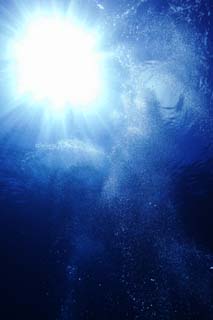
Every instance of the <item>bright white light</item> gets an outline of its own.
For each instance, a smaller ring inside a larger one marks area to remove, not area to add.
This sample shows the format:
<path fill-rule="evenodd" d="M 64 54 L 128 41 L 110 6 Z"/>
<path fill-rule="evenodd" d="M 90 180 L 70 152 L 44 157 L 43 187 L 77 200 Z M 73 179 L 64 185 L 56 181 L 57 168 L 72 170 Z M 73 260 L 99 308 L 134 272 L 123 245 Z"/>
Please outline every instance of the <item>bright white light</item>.
<path fill-rule="evenodd" d="M 74 26 L 69 22 L 60 18 L 43 17 L 29 24 L 23 38 L 16 41 L 14 48 L 15 56 L 18 90 L 20 95 L 30 94 L 33 99 L 38 100 L 47 100 L 52 106 L 61 108 L 68 104 L 74 107 L 86 107 L 96 99 L 99 93 L 100 87 L 100 72 L 99 59 L 98 55 L 95 51 L 95 39 L 89 34 L 78 27 Z"/>

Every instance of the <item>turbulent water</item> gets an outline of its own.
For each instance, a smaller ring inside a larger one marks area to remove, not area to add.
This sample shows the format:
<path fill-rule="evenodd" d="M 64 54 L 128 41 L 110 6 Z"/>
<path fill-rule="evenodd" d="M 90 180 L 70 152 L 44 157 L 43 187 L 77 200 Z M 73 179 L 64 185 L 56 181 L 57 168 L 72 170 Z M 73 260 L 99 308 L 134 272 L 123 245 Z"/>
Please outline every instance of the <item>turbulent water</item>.
<path fill-rule="evenodd" d="M 164 1 L 139 0 L 131 1 L 91 1 L 72 1 L 72 8 L 92 26 L 97 26 L 104 39 L 103 55 L 107 70 L 107 98 L 98 115 L 90 115 L 87 120 L 80 118 L 78 128 L 74 129 L 77 119 L 69 118 L 66 125 L 73 127 L 65 134 L 57 132 L 57 125 L 48 131 L 37 113 L 29 121 L 29 113 L 20 112 L 20 106 L 1 117 L 1 172 L 0 176 L 2 273 L 1 280 L 4 290 L 2 297 L 6 320 L 17 314 L 23 319 L 150 319 L 203 319 L 210 320 L 212 316 L 213 278 L 212 194 L 213 190 L 212 108 L 212 53 L 211 30 L 212 8 L 209 0 Z"/>

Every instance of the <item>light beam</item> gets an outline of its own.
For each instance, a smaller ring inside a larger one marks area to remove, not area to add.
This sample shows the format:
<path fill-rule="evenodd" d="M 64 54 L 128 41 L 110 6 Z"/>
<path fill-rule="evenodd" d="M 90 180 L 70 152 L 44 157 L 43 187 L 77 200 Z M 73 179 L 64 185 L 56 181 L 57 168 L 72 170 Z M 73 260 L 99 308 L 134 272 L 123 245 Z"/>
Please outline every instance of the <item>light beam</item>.
<path fill-rule="evenodd" d="M 74 108 L 87 108 L 93 103 L 99 95 L 101 86 L 100 65 L 100 61 L 99 56 L 95 49 L 96 41 L 95 37 L 81 28 L 74 25 L 64 17 L 41 17 L 30 22 L 27 26 L 23 36 L 15 39 L 13 46 L 13 51 L 15 62 L 15 70 L 17 91 L 20 96 L 28 95 L 36 101 L 45 101 L 50 106 L 61 109 L 68 105 Z"/>

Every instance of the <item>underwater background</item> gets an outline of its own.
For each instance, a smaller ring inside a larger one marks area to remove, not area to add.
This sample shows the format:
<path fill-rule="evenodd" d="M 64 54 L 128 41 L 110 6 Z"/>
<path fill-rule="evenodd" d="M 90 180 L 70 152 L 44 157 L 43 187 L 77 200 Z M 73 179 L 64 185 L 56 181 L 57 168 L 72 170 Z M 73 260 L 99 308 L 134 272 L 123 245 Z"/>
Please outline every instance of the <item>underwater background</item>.
<path fill-rule="evenodd" d="M 0 78 L 0 298 L 0 319 L 101 320 L 119 319 L 160 320 L 210 320 L 213 316 L 213 116 L 212 108 L 213 98 L 212 84 L 213 74 L 212 60 L 213 56 L 213 4 L 211 0 L 99 0 L 79 0 L 71 1 L 59 1 L 62 10 L 66 11 L 70 4 L 77 15 L 91 26 L 97 26 L 102 36 L 107 69 L 107 93 L 98 112 L 84 116 L 80 113 L 67 113 L 63 127 L 59 119 L 47 117 L 41 108 L 30 108 L 26 102 L 15 102 L 11 99 L 5 77 Z M 2 48 L 9 32 L 8 25 L 18 23 L 21 9 L 16 1 L 0 1 L 0 42 Z M 7 63 L 0 52 L 0 68 Z M 25 6 L 35 5 L 37 1 L 28 1 Z M 46 1 L 44 5 L 51 5 L 51 1 Z"/>

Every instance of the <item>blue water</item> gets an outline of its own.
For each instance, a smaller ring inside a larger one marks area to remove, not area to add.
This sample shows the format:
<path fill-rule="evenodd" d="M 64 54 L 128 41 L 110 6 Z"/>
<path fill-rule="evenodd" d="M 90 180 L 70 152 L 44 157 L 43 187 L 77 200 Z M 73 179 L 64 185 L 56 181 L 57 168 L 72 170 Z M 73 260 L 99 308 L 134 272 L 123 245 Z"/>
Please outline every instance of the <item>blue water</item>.
<path fill-rule="evenodd" d="M 212 319 L 213 305 L 213 176 L 212 53 L 212 3 L 207 0 L 161 0 L 103 1 L 88 0 L 71 2 L 77 15 L 91 26 L 97 26 L 102 36 L 102 49 L 105 57 L 107 94 L 97 112 L 87 115 L 66 113 L 66 133 L 58 119 L 44 118 L 44 109 L 12 100 L 6 81 L 1 80 L 0 157 L 0 256 L 1 319 L 100 320 L 118 319 L 163 320 L 185 319 L 189 320 Z M 1 42 L 5 43 L 9 25 L 16 21 L 20 10 L 13 3 L 5 5 L 1 0 L 0 12 L 2 16 L 1 31 Z M 63 1 L 62 10 L 67 10 L 69 2 Z M 1 59 L 1 65 L 6 63 Z"/>

